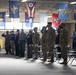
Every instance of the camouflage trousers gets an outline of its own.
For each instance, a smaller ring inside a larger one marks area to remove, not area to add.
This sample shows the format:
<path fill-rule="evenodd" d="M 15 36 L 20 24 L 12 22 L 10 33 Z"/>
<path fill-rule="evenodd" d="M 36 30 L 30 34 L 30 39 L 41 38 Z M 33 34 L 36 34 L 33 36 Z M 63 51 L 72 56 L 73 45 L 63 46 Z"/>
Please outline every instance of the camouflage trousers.
<path fill-rule="evenodd" d="M 61 57 L 62 57 L 64 62 L 67 62 L 67 54 L 68 48 L 66 47 L 61 47 Z"/>
<path fill-rule="evenodd" d="M 36 59 L 38 56 L 38 44 L 34 44 L 33 46 L 34 48 L 34 53 Z"/>
<path fill-rule="evenodd" d="M 54 60 L 54 53 L 53 49 L 54 51 L 54 46 L 48 46 L 48 48 L 49 56 L 51 60 L 49 61 L 53 62 Z"/>
<path fill-rule="evenodd" d="M 42 47 L 43 59 L 46 60 L 47 56 L 47 47 L 46 43 L 44 44 L 43 42 Z"/>
<path fill-rule="evenodd" d="M 5 44 L 5 47 L 6 53 L 10 53 L 10 44 Z"/>

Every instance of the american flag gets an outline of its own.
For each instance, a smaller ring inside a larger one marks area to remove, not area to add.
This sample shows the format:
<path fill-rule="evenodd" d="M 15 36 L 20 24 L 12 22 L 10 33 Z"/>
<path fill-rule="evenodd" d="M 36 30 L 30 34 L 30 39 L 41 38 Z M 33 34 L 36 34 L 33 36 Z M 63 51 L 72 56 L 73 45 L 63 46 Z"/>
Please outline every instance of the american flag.
<path fill-rule="evenodd" d="M 26 2 L 26 9 L 28 17 L 30 17 L 34 18 L 35 14 L 36 2 Z"/>

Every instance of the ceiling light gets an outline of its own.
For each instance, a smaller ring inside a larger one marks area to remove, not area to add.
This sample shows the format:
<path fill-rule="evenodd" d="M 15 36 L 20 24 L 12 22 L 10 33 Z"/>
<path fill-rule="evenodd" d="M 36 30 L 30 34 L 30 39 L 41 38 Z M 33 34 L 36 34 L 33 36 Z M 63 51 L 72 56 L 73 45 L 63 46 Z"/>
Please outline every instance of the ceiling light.
<path fill-rule="evenodd" d="M 21 2 L 26 2 L 28 0 L 21 0 Z"/>
<path fill-rule="evenodd" d="M 70 4 L 76 4 L 76 2 L 70 2 Z"/>

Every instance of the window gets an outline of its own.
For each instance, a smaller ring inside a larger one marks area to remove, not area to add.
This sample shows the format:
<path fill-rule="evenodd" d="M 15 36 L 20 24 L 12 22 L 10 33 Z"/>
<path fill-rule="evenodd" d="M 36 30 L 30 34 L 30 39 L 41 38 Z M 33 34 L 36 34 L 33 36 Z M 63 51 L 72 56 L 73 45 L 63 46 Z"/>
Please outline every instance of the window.
<path fill-rule="evenodd" d="M 6 22 L 5 30 L 6 29 L 22 29 L 22 23 L 16 22 Z"/>
<path fill-rule="evenodd" d="M 23 29 L 33 29 L 34 27 L 38 27 L 39 30 L 39 23 L 33 23 L 33 24 L 32 28 L 28 26 L 26 26 L 26 23 L 23 23 Z"/>

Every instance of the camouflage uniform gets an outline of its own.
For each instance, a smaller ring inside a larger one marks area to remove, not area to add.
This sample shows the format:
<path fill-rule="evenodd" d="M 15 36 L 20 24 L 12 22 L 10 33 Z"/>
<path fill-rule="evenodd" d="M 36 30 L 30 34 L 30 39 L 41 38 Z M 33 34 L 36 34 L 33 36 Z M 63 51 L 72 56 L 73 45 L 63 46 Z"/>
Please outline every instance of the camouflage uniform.
<path fill-rule="evenodd" d="M 6 31 L 6 34 L 4 33 L 3 32 L 2 37 L 5 37 L 5 46 L 6 54 L 11 53 L 10 48 L 10 36 L 8 31 Z"/>
<path fill-rule="evenodd" d="M 55 31 L 51 26 L 50 24 L 47 31 L 47 42 L 49 54 L 51 58 L 50 62 L 54 62 L 54 56 L 53 49 L 54 51 L 55 40 L 56 36 Z"/>
<path fill-rule="evenodd" d="M 64 61 L 62 62 L 66 63 L 67 61 L 67 51 L 68 39 L 68 31 L 64 28 L 62 29 L 61 30 L 60 35 L 60 39 L 61 51 L 61 55 Z"/>
<path fill-rule="evenodd" d="M 37 59 L 38 51 L 39 38 L 39 32 L 38 34 L 37 30 L 33 33 L 32 42 L 33 40 L 33 45 L 34 49 L 35 59 Z"/>
<path fill-rule="evenodd" d="M 43 61 L 46 61 L 47 53 L 46 49 L 47 51 L 47 39 L 46 35 L 47 37 L 47 32 L 46 27 L 43 27 L 41 31 L 42 35 L 42 46 L 43 58 L 44 58 Z"/>

